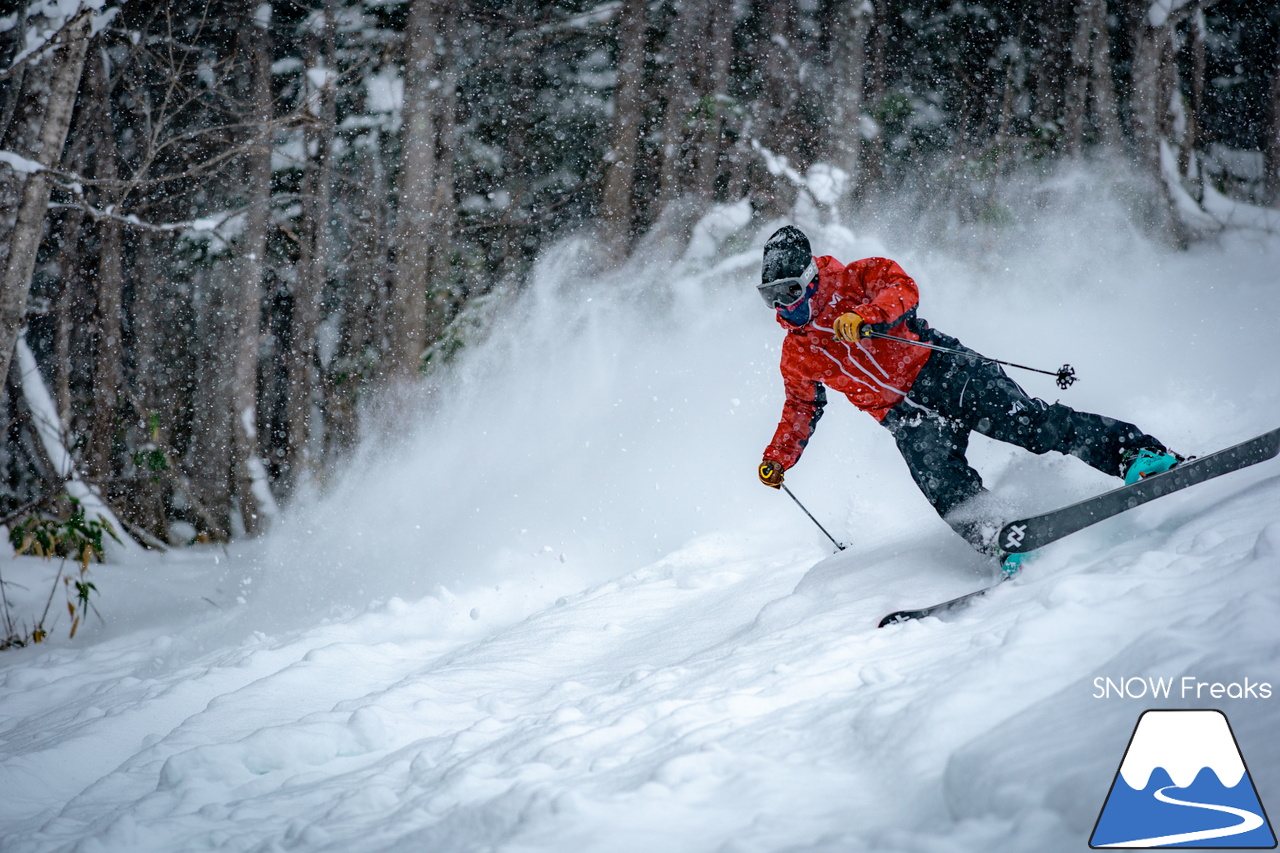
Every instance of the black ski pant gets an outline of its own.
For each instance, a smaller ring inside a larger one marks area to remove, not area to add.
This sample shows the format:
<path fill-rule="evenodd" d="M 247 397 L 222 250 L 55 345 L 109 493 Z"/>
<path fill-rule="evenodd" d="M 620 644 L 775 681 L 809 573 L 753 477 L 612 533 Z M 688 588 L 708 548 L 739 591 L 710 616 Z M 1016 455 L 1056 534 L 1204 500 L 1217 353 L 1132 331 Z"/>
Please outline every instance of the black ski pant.
<path fill-rule="evenodd" d="M 956 340 L 922 324 L 918 331 L 924 341 L 964 352 L 963 356 L 933 351 L 904 400 L 890 410 L 882 422 L 894 437 L 916 483 L 941 516 L 979 551 L 990 552 L 999 521 L 964 512 L 963 506 L 985 492 L 980 474 L 970 466 L 965 456 L 971 431 L 1042 454 L 1052 450 L 1069 454 L 1110 475 L 1124 476 L 1122 459 L 1126 451 L 1147 447 L 1162 449 L 1164 445 L 1132 424 L 1030 397 L 998 365 L 978 357 Z"/>

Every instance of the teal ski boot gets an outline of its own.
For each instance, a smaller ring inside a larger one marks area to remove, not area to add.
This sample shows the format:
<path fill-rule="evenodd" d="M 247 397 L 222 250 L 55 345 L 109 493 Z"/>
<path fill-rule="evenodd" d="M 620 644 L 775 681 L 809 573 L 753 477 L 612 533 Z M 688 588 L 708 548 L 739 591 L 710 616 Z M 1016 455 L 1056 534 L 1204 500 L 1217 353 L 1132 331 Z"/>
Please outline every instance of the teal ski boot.
<path fill-rule="evenodd" d="M 1122 464 L 1125 471 L 1124 478 L 1126 484 L 1131 484 L 1150 476 L 1166 472 L 1182 461 L 1182 457 L 1170 452 L 1155 448 L 1144 448 L 1126 453 Z"/>
<path fill-rule="evenodd" d="M 1034 559 L 1033 552 L 1028 552 L 1024 553 L 1008 553 L 1003 556 L 1000 563 L 1000 567 L 1003 574 L 1006 579 L 1011 578 L 1019 574 L 1023 566 Z"/>

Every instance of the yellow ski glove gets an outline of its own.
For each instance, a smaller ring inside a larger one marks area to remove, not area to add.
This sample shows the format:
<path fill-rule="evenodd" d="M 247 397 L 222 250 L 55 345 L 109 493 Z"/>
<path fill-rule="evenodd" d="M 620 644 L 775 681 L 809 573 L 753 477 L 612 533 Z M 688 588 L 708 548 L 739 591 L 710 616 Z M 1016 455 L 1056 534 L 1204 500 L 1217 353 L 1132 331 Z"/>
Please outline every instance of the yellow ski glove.
<path fill-rule="evenodd" d="M 847 342 L 855 342 L 864 335 L 863 326 L 864 321 L 858 314 L 851 312 L 842 315 L 835 320 L 833 326 L 835 340 Z"/>
<path fill-rule="evenodd" d="M 759 477 L 762 483 L 772 488 L 776 489 L 780 488 L 783 482 L 784 469 L 781 463 L 768 459 L 764 459 L 760 464 L 758 470 Z"/>

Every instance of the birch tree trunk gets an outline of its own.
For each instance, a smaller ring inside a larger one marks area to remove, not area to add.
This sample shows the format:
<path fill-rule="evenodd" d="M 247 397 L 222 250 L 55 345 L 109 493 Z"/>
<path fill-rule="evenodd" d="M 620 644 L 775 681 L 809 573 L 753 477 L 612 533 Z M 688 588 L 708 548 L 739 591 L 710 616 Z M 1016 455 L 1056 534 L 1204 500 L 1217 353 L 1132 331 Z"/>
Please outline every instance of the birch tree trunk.
<path fill-rule="evenodd" d="M 17 339 L 24 325 L 28 298 L 38 249 L 45 223 L 50 191 L 50 174 L 45 170 L 57 167 L 61 157 L 75 104 L 89 36 L 90 13 L 83 10 L 64 31 L 59 48 L 50 61 L 55 62 L 35 159 L 43 169 L 27 176 L 9 244 L 9 250 L 0 287 L 0 376 L 7 376 Z"/>
<path fill-rule="evenodd" d="M 432 250 L 432 207 L 436 153 L 436 134 L 435 45 L 439 13 L 436 0 L 411 0 L 405 38 L 403 123 L 397 197 L 397 220 L 394 239 L 395 251 L 395 270 L 392 282 L 392 309 L 387 372 L 402 378 L 413 377 L 418 371 L 426 344 L 427 292 Z"/>
<path fill-rule="evenodd" d="M 625 257 L 630 247 L 634 209 L 632 199 L 639 132 L 643 108 L 642 92 L 646 33 L 646 0 L 624 0 L 618 23 L 618 79 L 615 95 L 615 112 L 612 144 L 608 157 L 601 203 L 601 241 L 605 257 Z"/>
<path fill-rule="evenodd" d="M 27 63 L 23 63 L 0 87 L 0 148 L 30 157 L 37 145 L 42 123 L 39 116 L 23 116 L 25 120 L 15 121 L 24 112 L 19 110 L 20 102 L 30 95 L 26 85 Z M 7 168 L 0 168 L 0 235 L 11 235 L 25 180 L 23 174 Z M 27 43 L 28 15 L 32 11 L 24 4 L 18 4 L 23 7 L 15 13 L 16 25 L 10 32 L 13 48 Z M 0 272 L 6 267 L 9 249 L 9 239 L 0 239 Z M 47 79 L 41 79 L 40 88 L 47 86 Z"/>
<path fill-rule="evenodd" d="M 245 533 L 253 537 L 265 529 L 262 497 L 254 486 L 263 485 L 257 438 L 257 393 L 262 314 L 262 292 L 266 268 L 267 232 L 270 223 L 272 130 L 273 117 L 269 31 L 263 22 L 254 20 L 255 7 L 250 5 L 250 24 L 246 32 L 251 68 L 253 138 L 247 157 L 248 209 L 236 274 L 238 293 L 235 301 L 234 358 L 231 394 L 232 409 L 231 430 L 232 436 L 231 473 L 233 492 L 239 502 Z"/>

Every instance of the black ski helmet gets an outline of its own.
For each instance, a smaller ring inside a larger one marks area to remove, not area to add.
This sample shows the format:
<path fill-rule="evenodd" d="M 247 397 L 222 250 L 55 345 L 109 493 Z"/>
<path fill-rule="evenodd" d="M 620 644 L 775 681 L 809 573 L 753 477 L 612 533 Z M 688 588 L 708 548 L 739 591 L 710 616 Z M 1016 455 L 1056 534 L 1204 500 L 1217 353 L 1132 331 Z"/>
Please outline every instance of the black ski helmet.
<path fill-rule="evenodd" d="M 807 237 L 798 227 L 787 225 L 776 231 L 764 245 L 762 264 L 761 283 L 766 284 L 781 279 L 801 276 L 812 260 L 811 246 Z"/>

